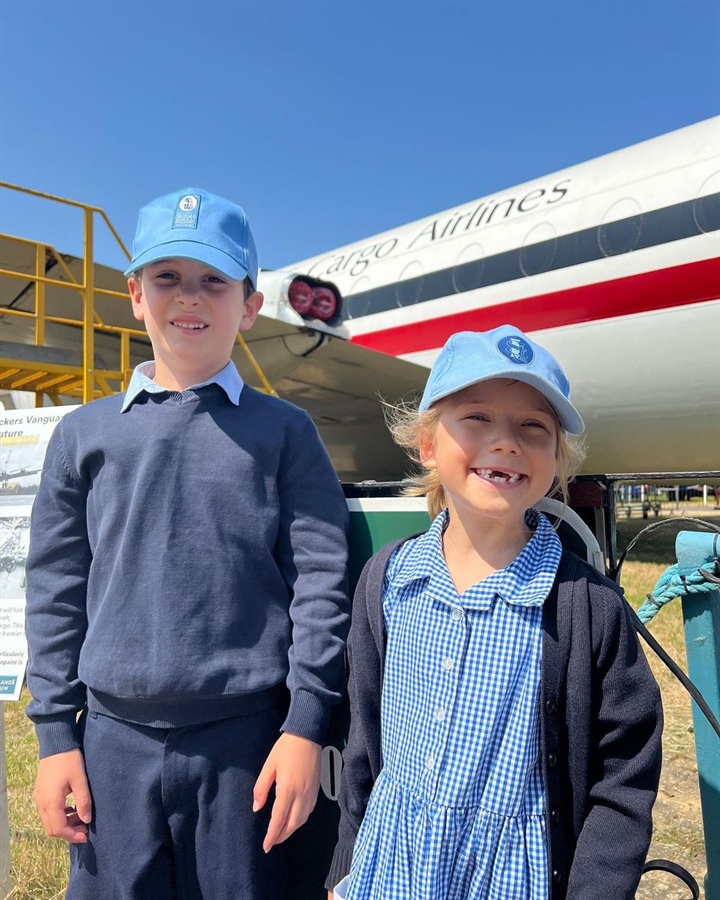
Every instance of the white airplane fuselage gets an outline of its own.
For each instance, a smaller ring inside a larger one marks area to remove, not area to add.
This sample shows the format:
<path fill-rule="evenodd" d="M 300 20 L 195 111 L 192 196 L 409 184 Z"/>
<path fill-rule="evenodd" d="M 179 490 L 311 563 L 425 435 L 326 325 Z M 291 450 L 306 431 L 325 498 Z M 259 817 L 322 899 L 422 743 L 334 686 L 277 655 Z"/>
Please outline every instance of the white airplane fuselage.
<path fill-rule="evenodd" d="M 291 269 L 334 282 L 344 296 L 346 325 L 353 343 L 430 367 L 447 337 L 459 330 L 485 330 L 509 322 L 529 334 L 558 356 L 570 378 L 573 399 L 586 421 L 589 452 L 585 472 L 665 472 L 718 470 L 720 463 L 720 123 L 719 116 L 295 264 Z"/>

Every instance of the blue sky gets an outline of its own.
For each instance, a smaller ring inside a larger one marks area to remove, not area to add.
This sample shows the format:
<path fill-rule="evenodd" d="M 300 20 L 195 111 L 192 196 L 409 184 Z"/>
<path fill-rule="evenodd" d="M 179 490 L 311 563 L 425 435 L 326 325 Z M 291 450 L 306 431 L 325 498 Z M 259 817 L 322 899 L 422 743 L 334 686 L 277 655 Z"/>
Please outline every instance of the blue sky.
<path fill-rule="evenodd" d="M 203 187 L 236 200 L 248 210 L 264 267 L 274 268 L 720 113 L 720 5 L 713 0 L 518 0 L 461 2 L 428 0 L 332 0 L 328 2 L 229 0 L 0 0 L 0 179 L 103 207 L 127 244 L 132 240 L 138 208 L 154 197 L 185 186 Z M 1 230 L 53 243 L 60 251 L 81 254 L 81 218 L 2 190 L 0 194 Z M 96 255 L 103 263 L 122 265 L 123 258 L 99 229 Z"/>

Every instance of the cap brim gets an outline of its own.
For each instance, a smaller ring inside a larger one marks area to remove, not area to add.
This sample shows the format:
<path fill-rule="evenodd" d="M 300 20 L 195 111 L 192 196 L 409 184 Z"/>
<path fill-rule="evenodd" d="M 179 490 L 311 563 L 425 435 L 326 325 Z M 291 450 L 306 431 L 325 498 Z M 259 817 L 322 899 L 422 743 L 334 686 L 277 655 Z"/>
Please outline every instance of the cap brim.
<path fill-rule="evenodd" d="M 133 260 L 124 275 L 128 277 L 142 267 L 161 260 L 176 258 L 190 259 L 206 265 L 234 281 L 241 281 L 250 275 L 248 271 L 234 259 L 222 251 L 206 245 L 190 241 L 177 241 L 156 246 L 146 251 Z"/>
<path fill-rule="evenodd" d="M 541 393 L 556 412 L 563 430 L 572 434 L 581 434 L 585 429 L 584 423 L 580 415 L 573 405 L 551 384 L 538 376 L 520 371 L 515 367 L 507 370 L 495 371 L 491 374 L 470 380 L 466 383 L 445 392 L 440 392 L 421 402 L 419 409 L 422 412 L 439 400 L 456 393 L 475 384 L 499 378 L 506 378 L 526 383 L 533 387 Z"/>

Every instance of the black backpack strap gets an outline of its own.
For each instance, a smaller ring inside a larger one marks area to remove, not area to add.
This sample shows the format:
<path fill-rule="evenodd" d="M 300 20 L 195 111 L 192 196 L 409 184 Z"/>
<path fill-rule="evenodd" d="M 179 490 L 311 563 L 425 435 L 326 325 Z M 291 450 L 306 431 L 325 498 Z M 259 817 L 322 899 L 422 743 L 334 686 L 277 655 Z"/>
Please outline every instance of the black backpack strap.
<path fill-rule="evenodd" d="M 397 548 L 406 541 L 419 536 L 420 533 L 395 540 L 385 546 L 369 559 L 362 571 L 356 590 L 356 595 L 363 595 L 367 613 L 369 626 L 381 658 L 381 667 L 383 667 L 386 642 L 382 601 L 383 584 L 390 558 Z"/>
<path fill-rule="evenodd" d="M 406 541 L 418 535 L 414 535 L 406 538 L 397 539 L 386 545 L 373 556 L 367 564 L 367 578 L 370 586 L 371 582 L 374 590 L 378 582 L 381 590 L 386 570 L 390 559 L 395 550 Z"/>

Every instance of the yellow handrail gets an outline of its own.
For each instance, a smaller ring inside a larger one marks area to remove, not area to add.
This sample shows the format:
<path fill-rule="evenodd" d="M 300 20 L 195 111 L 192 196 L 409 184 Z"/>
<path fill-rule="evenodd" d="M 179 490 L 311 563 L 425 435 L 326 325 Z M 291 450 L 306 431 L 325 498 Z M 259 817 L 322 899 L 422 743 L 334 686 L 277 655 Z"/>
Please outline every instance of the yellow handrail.
<path fill-rule="evenodd" d="M 81 385 L 83 402 L 117 391 L 109 382 L 117 382 L 117 390 L 125 390 L 130 374 L 130 336 L 147 338 L 144 330 L 105 323 L 94 306 L 97 295 L 130 301 L 128 292 L 99 287 L 95 283 L 94 246 L 95 216 L 99 215 L 127 259 L 131 258 L 127 248 L 104 211 L 98 207 L 6 182 L 0 180 L 0 187 L 83 210 L 83 273 L 81 282 L 73 274 L 60 253 L 51 245 L 11 235 L 1 234 L 2 240 L 35 248 L 34 273 L 0 267 L 0 275 L 31 282 L 34 286 L 34 311 L 0 307 L 0 316 L 34 319 L 35 324 L 33 346 L 42 348 L 46 343 L 48 323 L 66 325 L 82 329 L 82 366 L 31 362 L 10 358 L 4 360 L 5 369 L 0 368 L 0 384 L 15 389 L 23 388 L 36 391 L 38 405 L 42 405 L 42 395 L 47 394 L 53 402 L 58 403 L 60 394 L 77 396 Z M 76 292 L 82 298 L 82 317 L 74 318 L 66 315 L 47 314 L 47 287 L 66 289 Z M 120 346 L 120 366 L 112 369 L 96 366 L 95 351 L 95 332 L 118 335 Z M 237 340 L 266 393 L 275 393 L 245 341 L 239 334 Z M 46 268 L 48 253 L 55 260 L 66 280 L 47 277 Z"/>

